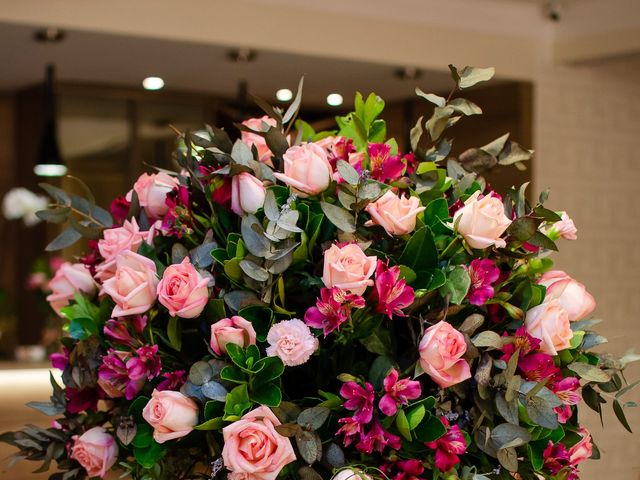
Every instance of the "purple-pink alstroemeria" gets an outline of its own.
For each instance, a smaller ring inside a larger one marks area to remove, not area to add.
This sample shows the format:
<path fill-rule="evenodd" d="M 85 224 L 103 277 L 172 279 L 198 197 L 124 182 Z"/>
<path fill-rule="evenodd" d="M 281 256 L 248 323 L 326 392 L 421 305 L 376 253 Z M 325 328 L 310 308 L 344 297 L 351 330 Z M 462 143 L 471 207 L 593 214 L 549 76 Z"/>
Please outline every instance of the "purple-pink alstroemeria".
<path fill-rule="evenodd" d="M 396 266 L 389 268 L 386 262 L 378 260 L 376 268 L 375 283 L 373 293 L 373 299 L 378 313 L 386 314 L 391 319 L 394 314 L 400 316 L 407 316 L 403 313 L 403 309 L 409 306 L 413 303 L 415 296 L 413 288 L 407 285 L 404 279 L 400 279 L 400 268 Z"/>
<path fill-rule="evenodd" d="M 498 279 L 500 275 L 500 270 L 492 260 L 486 259 L 473 259 L 468 268 L 468 273 L 471 281 L 471 285 L 467 297 L 470 304 L 480 306 L 485 304 L 488 300 L 494 296 L 494 290 L 493 285 Z"/>
<path fill-rule="evenodd" d="M 379 403 L 379 408 L 382 413 L 388 416 L 396 415 L 399 405 L 407 405 L 409 401 L 419 398 L 421 394 L 421 386 L 419 382 L 406 378 L 399 381 L 399 374 L 396 369 L 392 369 L 383 381 L 383 386 L 385 393 Z"/>

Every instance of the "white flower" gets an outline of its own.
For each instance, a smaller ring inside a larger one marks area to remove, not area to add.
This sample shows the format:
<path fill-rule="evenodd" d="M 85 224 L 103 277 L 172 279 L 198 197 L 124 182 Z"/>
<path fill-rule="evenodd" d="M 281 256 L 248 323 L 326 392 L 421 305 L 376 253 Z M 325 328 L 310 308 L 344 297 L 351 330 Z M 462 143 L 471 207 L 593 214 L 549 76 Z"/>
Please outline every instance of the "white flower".
<path fill-rule="evenodd" d="M 9 220 L 22 219 L 25 225 L 29 227 L 36 225 L 41 220 L 34 214 L 38 211 L 46 209 L 48 202 L 46 197 L 36 194 L 25 188 L 18 187 L 12 189 L 4 195 L 2 207 L 5 218 Z"/>

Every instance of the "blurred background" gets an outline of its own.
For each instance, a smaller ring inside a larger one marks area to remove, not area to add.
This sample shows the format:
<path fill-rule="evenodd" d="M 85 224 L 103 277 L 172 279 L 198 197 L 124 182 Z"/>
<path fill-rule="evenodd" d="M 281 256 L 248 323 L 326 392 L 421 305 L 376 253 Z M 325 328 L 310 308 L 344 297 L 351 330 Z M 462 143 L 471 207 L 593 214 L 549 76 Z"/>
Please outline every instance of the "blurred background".
<path fill-rule="evenodd" d="M 170 166 L 175 137 L 173 129 L 196 128 L 210 122 L 238 135 L 232 123 L 261 114 L 252 101 L 251 93 L 279 106 L 288 104 L 301 76 L 305 75 L 302 117 L 318 129 L 331 128 L 334 116 L 350 111 L 355 91 L 378 93 L 388 102 L 384 117 L 402 148 L 417 117 L 428 112 L 428 105 L 414 95 L 414 88 L 445 95 L 452 85 L 447 64 L 497 67 L 495 80 L 470 91 L 468 97 L 484 109 L 483 118 L 466 118 L 454 131 L 456 152 L 485 144 L 504 133 L 537 152 L 526 172 L 508 169 L 492 171 L 488 179 L 498 190 L 530 180 L 530 195 L 550 187 L 549 208 L 566 209 L 577 223 L 579 242 L 561 244 L 557 265 L 584 283 L 598 301 L 597 316 L 606 319 L 599 331 L 611 340 L 606 349 L 620 354 L 633 345 L 640 346 L 640 248 L 640 205 L 636 194 L 640 176 L 640 8 L 638 0 L 326 0 L 317 3 L 288 0 L 185 0 L 178 2 L 150 0 L 91 2 L 84 0 L 0 0 L 0 198 L 17 186 L 39 193 L 34 167 L 40 165 L 40 173 L 53 173 L 43 163 L 62 165 L 87 184 L 104 207 L 117 195 L 125 194 L 146 165 Z M 41 207 L 42 199 L 19 190 L 0 222 L 0 431 L 19 428 L 24 422 L 45 425 L 48 420 L 22 406 L 28 400 L 45 400 L 49 395 L 46 355 L 56 347 L 59 324 L 46 308 L 44 283 L 61 258 L 42 254 L 45 244 L 56 235 L 55 227 L 35 223 L 32 213 Z M 584 408 L 585 420 L 603 454 L 602 462 L 588 462 L 581 468 L 584 479 L 640 479 L 640 436 L 626 433 L 606 406 L 604 431 L 597 416 Z M 0 466 L 0 478 L 47 478 L 46 474 L 31 474 L 36 464 L 19 464 L 9 471 Z M 71 190 L 78 185 L 62 176 L 44 180 Z M 626 412 L 632 426 L 640 431 L 640 410 Z M 630 369 L 628 379 L 640 379 L 640 368 Z M 0 458 L 9 455 L 12 449 L 0 443 Z M 72 258 L 78 251 L 63 251 L 63 257 Z M 626 399 L 640 401 L 637 392 Z"/>

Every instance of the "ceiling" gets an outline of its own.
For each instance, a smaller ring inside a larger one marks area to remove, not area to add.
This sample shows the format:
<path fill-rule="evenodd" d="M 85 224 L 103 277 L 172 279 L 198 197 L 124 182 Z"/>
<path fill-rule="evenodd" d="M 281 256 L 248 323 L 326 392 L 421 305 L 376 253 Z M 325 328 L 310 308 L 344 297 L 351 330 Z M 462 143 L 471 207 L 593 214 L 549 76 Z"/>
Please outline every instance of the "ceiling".
<path fill-rule="evenodd" d="M 248 80 L 250 92 L 272 101 L 278 88 L 288 88 L 294 91 L 301 76 L 305 75 L 305 103 L 309 105 L 323 105 L 327 94 L 333 92 L 341 93 L 348 104 L 357 88 L 364 92 L 374 91 L 387 100 L 396 100 L 412 96 L 416 85 L 424 90 L 439 91 L 448 89 L 452 83 L 449 75 L 443 72 L 424 71 L 418 80 L 401 80 L 396 77 L 392 66 L 264 51 L 258 51 L 255 60 L 249 63 L 235 63 L 227 58 L 229 48 L 221 46 L 71 30 L 59 44 L 44 44 L 33 41 L 34 26 L 0 23 L 0 63 L 5 66 L 0 77 L 0 91 L 13 91 L 42 81 L 45 65 L 52 62 L 56 65 L 58 80 L 65 82 L 104 84 L 140 88 L 142 79 L 150 75 L 163 77 L 169 90 L 205 92 L 229 97 L 234 96 L 241 80 Z"/>

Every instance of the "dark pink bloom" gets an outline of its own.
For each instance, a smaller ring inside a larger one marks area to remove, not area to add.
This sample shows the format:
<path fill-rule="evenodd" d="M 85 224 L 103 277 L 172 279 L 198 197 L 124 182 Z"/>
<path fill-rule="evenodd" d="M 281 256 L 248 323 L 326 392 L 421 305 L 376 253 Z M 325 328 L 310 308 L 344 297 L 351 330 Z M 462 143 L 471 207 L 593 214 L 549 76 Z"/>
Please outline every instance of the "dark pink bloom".
<path fill-rule="evenodd" d="M 52 353 L 49 358 L 51 362 L 53 368 L 57 368 L 63 372 L 69 363 L 69 352 L 67 348 L 63 346 L 63 351 L 58 353 Z"/>
<path fill-rule="evenodd" d="M 464 454 L 467 448 L 465 439 L 458 425 L 451 426 L 445 417 L 441 417 L 440 420 L 447 429 L 446 433 L 435 441 L 426 443 L 426 447 L 436 450 L 435 457 L 435 465 L 440 471 L 445 472 L 450 470 L 458 464 L 460 460 L 458 456 Z"/>
<path fill-rule="evenodd" d="M 413 288 L 407 285 L 404 279 L 400 279 L 400 268 L 396 266 L 389 268 L 385 262 L 378 260 L 376 269 L 375 280 L 375 287 L 373 291 L 373 300 L 376 305 L 376 312 L 386 314 L 390 319 L 395 314 L 399 316 L 405 316 L 402 309 L 410 306 L 413 302 L 415 297 Z"/>
<path fill-rule="evenodd" d="M 558 415 L 558 421 L 561 423 L 566 423 L 573 413 L 571 406 L 576 405 L 581 401 L 580 386 L 579 379 L 574 377 L 567 377 L 552 383 L 548 386 L 563 403 L 563 405 L 554 409 Z"/>
<path fill-rule="evenodd" d="M 562 443 L 554 443 L 551 440 L 543 452 L 543 458 L 544 462 L 543 467 L 549 471 L 553 475 L 558 475 L 554 478 L 561 478 L 564 480 L 579 480 L 577 469 L 571 464 L 569 452 Z"/>
<path fill-rule="evenodd" d="M 179 185 L 166 195 L 165 203 L 168 207 L 168 211 L 163 218 L 162 223 L 162 230 L 168 232 L 173 235 L 181 236 L 183 232 L 183 228 L 177 228 L 178 219 L 182 219 L 190 210 L 190 200 L 188 188 L 182 185 Z"/>
<path fill-rule="evenodd" d="M 212 199 L 214 202 L 224 206 L 225 208 L 230 209 L 231 205 L 232 190 L 231 181 L 231 177 L 225 176 L 221 184 L 215 188 L 212 193 Z"/>
<path fill-rule="evenodd" d="M 402 176 L 405 170 L 406 166 L 400 156 L 391 156 L 391 146 L 383 143 L 372 143 L 368 145 L 369 165 L 371 173 L 371 178 L 383 182 L 390 180 L 396 180 Z"/>
<path fill-rule="evenodd" d="M 527 331 L 525 327 L 519 327 L 514 334 L 514 342 L 504 345 L 502 348 L 504 355 L 500 358 L 505 361 L 509 361 L 516 349 L 520 349 L 519 356 L 523 357 L 538 349 L 541 342 L 541 340 L 530 335 Z M 502 336 L 508 336 L 507 332 Z"/>
<path fill-rule="evenodd" d="M 130 323 L 126 317 L 121 317 L 116 319 L 109 319 L 105 324 L 103 331 L 105 335 L 110 341 L 131 347 L 135 347 L 141 343 L 140 341 L 135 339 L 128 330 L 128 324 Z"/>
<path fill-rule="evenodd" d="M 366 382 L 364 387 L 353 381 L 348 381 L 343 384 L 340 390 L 340 395 L 346 400 L 343 406 L 348 410 L 355 412 L 353 418 L 364 425 L 372 421 L 373 405 L 375 397 L 375 393 L 373 387 L 370 383 Z"/>
<path fill-rule="evenodd" d="M 130 202 L 126 200 L 125 196 L 119 196 L 112 202 L 109 209 L 116 225 L 122 225 L 124 221 L 127 217 L 131 204 Z"/>
<path fill-rule="evenodd" d="M 393 449 L 398 450 L 401 446 L 401 442 L 399 437 L 390 433 L 385 430 L 377 419 L 373 421 L 373 422 L 368 433 L 362 436 L 361 441 L 355 446 L 359 451 L 365 453 L 370 454 L 375 451 L 382 453 L 387 446 Z"/>
<path fill-rule="evenodd" d="M 343 444 L 346 448 L 351 444 L 358 439 L 362 437 L 363 431 L 362 424 L 352 417 L 346 417 L 338 420 L 338 422 L 342 425 L 335 434 L 338 435 L 344 435 Z"/>
<path fill-rule="evenodd" d="M 147 315 L 133 315 L 135 316 L 128 317 L 131 324 L 134 328 L 134 331 L 139 334 L 142 334 L 147 325 L 148 319 Z"/>
<path fill-rule="evenodd" d="M 167 372 L 162 375 L 164 379 L 156 386 L 157 391 L 170 390 L 178 391 L 186 381 L 186 371 L 182 370 L 171 372 Z"/>
<path fill-rule="evenodd" d="M 421 394 L 421 387 L 419 382 L 406 378 L 398 381 L 399 375 L 396 369 L 392 369 L 384 380 L 383 385 L 385 393 L 378 404 L 380 409 L 386 416 L 391 416 L 396 414 L 398 406 L 408 404 L 408 401 L 419 398 Z"/>
<path fill-rule="evenodd" d="M 380 468 L 387 477 L 393 480 L 422 480 L 421 476 L 424 472 L 424 466 L 420 460 L 412 459 L 407 460 L 400 460 L 396 462 L 388 462 Z"/>
<path fill-rule="evenodd" d="M 560 373 L 560 369 L 554 364 L 553 357 L 544 353 L 534 353 L 519 359 L 518 366 L 526 379 L 530 381 L 534 381 L 538 382 L 547 379 L 551 379 Z"/>
<path fill-rule="evenodd" d="M 55 273 L 66 261 L 63 257 L 59 256 L 54 256 L 49 259 L 49 267 L 52 273 L 56 274 Z"/>
<path fill-rule="evenodd" d="M 98 390 L 93 388 L 87 388 L 80 390 L 68 387 L 65 390 L 65 395 L 67 402 L 66 410 L 70 413 L 75 414 L 88 410 L 96 410 L 98 400 L 100 399 Z"/>
<path fill-rule="evenodd" d="M 467 269 L 471 280 L 471 285 L 467 297 L 470 304 L 480 306 L 485 304 L 494 294 L 493 284 L 497 281 L 500 275 L 500 271 L 493 261 L 488 259 L 474 259 Z"/>
<path fill-rule="evenodd" d="M 129 353 L 110 349 L 107 354 L 102 359 L 102 364 L 99 368 L 98 375 L 98 383 L 108 396 L 115 398 L 123 395 L 128 400 L 132 400 L 141 389 L 146 380 L 142 377 L 135 380 L 130 378 L 130 374 L 127 368 L 127 363 L 131 356 Z"/>
<path fill-rule="evenodd" d="M 154 345 L 152 346 L 145 346 L 141 347 L 136 350 L 136 356 L 127 360 L 126 365 L 130 380 L 136 381 L 142 379 L 151 380 L 159 375 L 161 370 L 161 360 L 158 354 L 158 345 Z"/>
<path fill-rule="evenodd" d="M 317 299 L 315 307 L 311 307 L 305 312 L 304 320 L 307 325 L 313 328 L 323 329 L 325 337 L 334 330 L 338 329 L 340 325 L 349 319 L 352 308 L 362 308 L 365 304 L 364 300 L 361 296 L 353 294 L 349 294 L 337 287 L 330 288 L 323 288 L 320 293 L 320 298 Z"/>
<path fill-rule="evenodd" d="M 415 173 L 416 170 L 419 163 L 420 163 L 413 153 L 409 153 L 404 155 L 403 159 L 405 164 L 406 164 L 406 175 L 410 175 L 414 173 Z"/>

